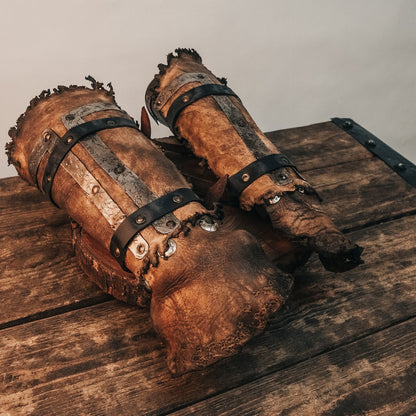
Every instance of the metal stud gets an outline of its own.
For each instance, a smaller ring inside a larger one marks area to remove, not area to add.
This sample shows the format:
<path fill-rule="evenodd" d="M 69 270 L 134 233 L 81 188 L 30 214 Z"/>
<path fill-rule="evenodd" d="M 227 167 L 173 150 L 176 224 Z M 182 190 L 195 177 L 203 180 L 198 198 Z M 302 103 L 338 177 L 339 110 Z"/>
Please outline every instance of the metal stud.
<path fill-rule="evenodd" d="M 279 202 L 281 198 L 279 198 L 281 197 L 277 195 L 273 197 L 269 199 L 268 199 L 267 203 L 270 205 L 273 205 Z"/>
<path fill-rule="evenodd" d="M 375 140 L 371 139 L 370 139 L 366 141 L 366 145 L 369 147 L 373 148 L 377 145 L 376 144 Z"/>
<path fill-rule="evenodd" d="M 49 132 L 45 132 L 43 137 L 45 141 L 49 141 L 51 138 L 51 133 Z"/>
<path fill-rule="evenodd" d="M 115 173 L 117 174 L 121 174 L 123 171 L 124 173 L 125 167 L 121 165 L 119 166 L 117 166 L 114 170 Z"/>
<path fill-rule="evenodd" d="M 47 178 L 47 182 L 51 182 L 52 179 L 51 176 L 48 176 Z"/>
<path fill-rule="evenodd" d="M 113 126 L 117 123 L 113 120 L 109 120 L 105 123 L 109 126 Z"/>
<path fill-rule="evenodd" d="M 100 189 L 101 188 L 97 185 L 95 185 L 91 188 L 93 189 L 91 190 L 94 195 L 98 193 Z"/>
<path fill-rule="evenodd" d="M 288 177 L 286 174 L 282 173 L 280 173 L 278 177 L 279 177 L 279 180 L 284 181 L 285 181 L 289 178 Z"/>
<path fill-rule="evenodd" d="M 178 195 L 174 195 L 172 198 L 173 202 L 178 203 L 182 202 L 182 196 Z"/>
<path fill-rule="evenodd" d="M 142 255 L 146 252 L 146 248 L 144 244 L 140 244 L 137 246 L 137 250 L 138 254 Z"/>
<path fill-rule="evenodd" d="M 176 224 L 176 222 L 172 220 L 170 220 L 166 222 L 166 226 L 171 229 L 175 228 Z"/>
<path fill-rule="evenodd" d="M 138 218 L 137 216 L 136 223 L 139 224 L 143 224 L 146 220 L 147 219 L 143 216 L 139 216 Z"/>
<path fill-rule="evenodd" d="M 396 169 L 400 171 L 402 171 L 406 170 L 406 165 L 404 163 L 400 162 L 396 165 Z"/>
<path fill-rule="evenodd" d="M 159 256 L 165 259 L 169 258 L 170 257 L 175 253 L 177 249 L 177 245 L 175 241 L 173 239 L 169 239 L 167 243 L 168 244 L 168 248 L 167 249 L 163 255 L 160 255 L 160 253 L 158 253 Z"/>
<path fill-rule="evenodd" d="M 72 136 L 68 136 L 66 140 L 66 144 L 68 144 L 72 142 L 73 138 Z"/>
<path fill-rule="evenodd" d="M 185 103 L 189 101 L 189 96 L 188 95 L 184 95 L 182 98 L 182 101 Z"/>
<path fill-rule="evenodd" d="M 243 182 L 248 182 L 250 178 L 250 175 L 247 173 L 243 173 L 245 174 L 242 174 L 241 178 Z"/>
<path fill-rule="evenodd" d="M 353 123 L 349 120 L 345 120 L 347 121 L 344 121 L 343 126 L 343 128 L 347 130 L 352 128 L 353 127 Z"/>
<path fill-rule="evenodd" d="M 75 119 L 75 115 L 71 114 L 67 114 L 65 117 L 66 120 L 70 121 Z"/>
<path fill-rule="evenodd" d="M 115 257 L 118 257 L 116 258 L 120 257 L 120 252 L 119 248 L 116 248 L 114 252 Z"/>
<path fill-rule="evenodd" d="M 218 223 L 208 216 L 203 216 L 199 221 L 198 223 L 201 228 L 206 231 L 210 232 L 214 232 L 218 230 Z"/>
<path fill-rule="evenodd" d="M 303 186 L 300 186 L 296 187 L 296 190 L 301 193 L 304 194 L 305 192 L 305 188 Z"/>

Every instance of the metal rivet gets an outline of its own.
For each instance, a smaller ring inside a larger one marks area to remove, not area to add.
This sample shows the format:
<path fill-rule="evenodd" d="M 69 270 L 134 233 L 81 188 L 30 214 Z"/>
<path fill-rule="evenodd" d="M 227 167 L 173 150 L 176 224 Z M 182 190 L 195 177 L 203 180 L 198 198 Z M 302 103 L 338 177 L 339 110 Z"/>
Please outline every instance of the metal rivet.
<path fill-rule="evenodd" d="M 172 202 L 178 203 L 182 202 L 182 196 L 178 195 L 174 195 L 172 199 L 174 201 Z"/>
<path fill-rule="evenodd" d="M 166 222 L 166 226 L 169 228 L 173 229 L 176 225 L 176 222 L 172 220 L 170 220 Z"/>
<path fill-rule="evenodd" d="M 143 244 L 139 244 L 137 247 L 137 252 L 140 254 L 144 254 L 146 250 L 146 248 Z"/>
<path fill-rule="evenodd" d="M 51 182 L 51 178 L 49 175 L 47 178 L 47 182 Z"/>
<path fill-rule="evenodd" d="M 115 257 L 118 257 L 116 258 L 120 257 L 120 252 L 119 248 L 116 248 L 114 252 Z"/>
<path fill-rule="evenodd" d="M 75 115 L 71 114 L 69 114 L 65 116 L 65 119 L 69 121 L 72 120 L 76 119 L 75 118 Z"/>
<path fill-rule="evenodd" d="M 396 169 L 400 171 L 402 171 L 406 170 L 406 165 L 404 163 L 400 162 L 396 165 Z"/>
<path fill-rule="evenodd" d="M 296 189 L 297 191 L 303 194 L 305 192 L 305 188 L 302 186 L 298 186 Z"/>
<path fill-rule="evenodd" d="M 281 197 L 277 195 L 275 196 L 272 198 L 271 198 L 267 201 L 269 205 L 273 205 L 280 201 L 281 198 L 279 198 Z"/>
<path fill-rule="evenodd" d="M 162 103 L 162 101 L 161 100 L 157 100 L 156 103 L 157 105 L 161 105 Z"/>
<path fill-rule="evenodd" d="M 138 218 L 137 216 L 136 223 L 139 224 L 143 224 L 146 220 L 147 219 L 143 216 L 139 216 Z"/>
<path fill-rule="evenodd" d="M 288 162 L 290 161 L 286 158 L 281 158 L 281 162 L 284 164 L 290 163 Z"/>
<path fill-rule="evenodd" d="M 109 120 L 105 123 L 109 126 L 113 126 L 117 123 L 113 120 Z"/>
<path fill-rule="evenodd" d="M 342 125 L 344 129 L 351 129 L 353 127 L 353 123 L 349 120 L 345 120 L 347 121 L 344 121 L 343 125 Z"/>
<path fill-rule="evenodd" d="M 92 194 L 94 194 L 94 195 L 98 193 L 100 189 L 101 188 L 97 185 L 94 185 L 92 188 Z"/>
<path fill-rule="evenodd" d="M 281 181 L 286 181 L 288 179 L 287 175 L 286 175 L 282 173 L 280 174 L 278 175 L 280 176 L 278 176 Z"/>
<path fill-rule="evenodd" d="M 189 96 L 188 95 L 184 95 L 182 98 L 182 101 L 185 103 L 189 101 Z"/>
<path fill-rule="evenodd" d="M 218 226 L 217 222 L 212 219 L 212 218 L 208 216 L 203 216 L 199 221 L 199 225 L 203 230 L 211 232 L 214 232 L 218 230 Z"/>
<path fill-rule="evenodd" d="M 374 146 L 375 148 L 376 144 L 375 140 L 371 139 L 370 139 L 366 141 L 366 145 L 373 148 Z"/>
<path fill-rule="evenodd" d="M 51 138 L 51 134 L 50 132 L 46 132 L 43 137 L 44 137 L 45 142 L 46 141 L 49 141 Z"/>
<path fill-rule="evenodd" d="M 66 144 L 68 144 L 72 142 L 73 138 L 72 136 L 68 136 L 66 140 Z"/>
<path fill-rule="evenodd" d="M 243 174 L 242 174 L 241 178 L 243 182 L 245 182 L 249 181 L 250 177 L 250 175 L 246 173 L 245 173 Z"/>
<path fill-rule="evenodd" d="M 177 245 L 175 241 L 173 239 L 169 239 L 167 243 L 168 243 L 168 247 L 162 256 L 159 252 L 158 255 L 161 257 L 165 259 L 169 258 L 171 256 L 175 253 L 177 249 Z"/>
<path fill-rule="evenodd" d="M 114 170 L 115 173 L 117 174 L 121 174 L 123 171 L 124 173 L 125 167 L 123 166 L 117 166 Z"/>

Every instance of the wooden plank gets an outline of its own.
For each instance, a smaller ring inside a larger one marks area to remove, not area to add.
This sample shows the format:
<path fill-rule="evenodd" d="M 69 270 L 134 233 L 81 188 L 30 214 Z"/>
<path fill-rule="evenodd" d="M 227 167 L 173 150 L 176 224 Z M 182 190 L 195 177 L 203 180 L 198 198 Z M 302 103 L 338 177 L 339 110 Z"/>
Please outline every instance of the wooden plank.
<path fill-rule="evenodd" d="M 37 190 L 16 177 L 0 180 L 0 222 L 1 226 L 0 237 L 0 267 L 1 273 L 0 296 L 2 303 L 0 310 L 0 327 L 17 320 L 27 319 L 31 316 L 50 310 L 79 302 L 86 303 L 102 301 L 109 298 L 80 272 L 72 248 L 70 227 L 67 216 L 55 207 Z"/>
<path fill-rule="evenodd" d="M 191 404 L 322 353 L 407 319 L 415 315 L 416 267 L 414 260 L 416 253 L 415 217 L 408 217 L 354 232 L 351 236 L 360 244 L 366 247 L 365 258 L 366 264 L 341 275 L 324 272 L 316 260 L 298 276 L 294 293 L 284 309 L 271 323 L 266 331 L 246 345 L 241 353 L 202 371 L 174 378 L 169 375 L 164 362 L 164 349 L 153 333 L 147 312 L 113 301 L 0 331 L 0 367 L 6 370 L 1 388 L 0 408 L 12 413 L 17 410 L 34 415 L 55 414 L 63 415 L 78 414 L 82 415 L 157 414 L 174 410 L 187 404 Z"/>
<path fill-rule="evenodd" d="M 321 169 L 316 169 L 308 172 L 308 179 L 322 197 L 324 206 L 329 215 L 340 228 L 346 229 L 373 223 L 416 211 L 416 189 L 407 183 L 380 160 L 373 158 L 372 159 L 333 166 Z"/>
<path fill-rule="evenodd" d="M 412 187 L 380 160 L 376 158 L 372 158 L 313 169 L 306 173 L 306 178 L 316 189 L 323 200 L 323 207 L 339 228 L 348 229 L 373 223 L 416 211 L 416 188 Z M 204 195 L 215 180 L 214 176 L 208 178 L 202 168 L 194 175 L 194 166 L 191 173 L 185 175 L 193 184 L 196 191 Z"/>
<path fill-rule="evenodd" d="M 73 303 L 87 301 L 104 295 L 94 285 L 84 278 L 72 256 L 68 218 L 62 211 L 56 208 L 39 192 L 16 177 L 0 180 L 0 239 L 1 243 L 0 262 L 3 271 L 1 278 L 0 295 L 7 300 L 0 310 L 0 326 L 5 323 Z M 310 170 L 308 176 L 324 198 L 324 204 L 329 214 L 340 228 L 348 229 L 412 212 L 416 210 L 416 190 L 405 182 L 382 162 L 374 158 Z M 336 129 L 346 135 L 331 122 L 328 130 Z M 309 128 L 300 128 L 304 135 Z M 323 126 L 317 125 L 313 129 L 320 130 Z M 292 134 L 297 134 L 298 129 L 293 129 Z M 316 133 L 311 132 L 312 137 L 316 137 Z"/>
<path fill-rule="evenodd" d="M 370 159 L 374 156 L 347 133 L 330 121 L 301 127 L 285 129 L 266 133 L 266 135 L 275 145 L 281 152 L 286 154 L 297 166 L 302 171 L 308 171 L 313 169 L 336 165 L 340 163 L 347 163 L 365 159 Z"/>
<path fill-rule="evenodd" d="M 280 151 L 288 156 L 296 165 L 300 171 L 304 172 L 318 168 L 333 166 L 342 163 L 348 163 L 356 161 L 375 158 L 374 156 L 351 136 L 343 130 L 339 128 L 332 122 L 328 122 L 318 123 L 306 126 L 275 131 L 265 133 L 266 135 Z M 188 154 L 174 137 L 169 137 L 156 140 L 169 144 L 165 148 L 170 149 L 166 153 L 168 157 L 172 159 L 186 171 L 197 171 L 200 177 L 204 169 L 198 167 L 199 159 L 190 159 Z"/>
<path fill-rule="evenodd" d="M 261 379 L 171 414 L 177 416 L 194 415 L 258 415 L 283 416 L 314 415 L 331 416 L 376 415 L 380 416 L 409 415 L 416 413 L 416 317 L 408 321 L 385 330 L 285 370 L 277 372 Z"/>

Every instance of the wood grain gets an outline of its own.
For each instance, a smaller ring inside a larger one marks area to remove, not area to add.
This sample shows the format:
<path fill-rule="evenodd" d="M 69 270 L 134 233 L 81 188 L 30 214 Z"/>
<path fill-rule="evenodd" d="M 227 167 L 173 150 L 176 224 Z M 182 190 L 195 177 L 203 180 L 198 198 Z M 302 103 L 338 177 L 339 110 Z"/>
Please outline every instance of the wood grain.
<path fill-rule="evenodd" d="M 219 363 L 203 371 L 172 379 L 168 372 L 164 360 L 164 349 L 153 333 L 148 316 L 145 311 L 113 301 L 0 331 L 0 366 L 4 372 L 1 388 L 0 408 L 11 413 L 19 411 L 33 415 L 56 414 L 102 415 L 162 414 L 244 384 L 252 380 L 293 365 L 412 317 L 416 311 L 414 300 L 416 293 L 416 267 L 414 260 L 416 253 L 415 217 L 408 217 L 352 233 L 353 238 L 366 247 L 365 265 L 341 275 L 324 272 L 315 260 L 298 277 L 295 291 L 285 310 L 274 319 L 265 333 L 251 341 L 237 356 Z"/>
<path fill-rule="evenodd" d="M 62 211 L 56 208 L 35 189 L 16 177 L 0 181 L 0 201 L 1 247 L 0 266 L 3 271 L 1 279 L 0 294 L 5 301 L 4 308 L 0 308 L 0 324 L 19 319 L 51 309 L 102 296 L 102 292 L 81 273 L 73 256 L 68 218 Z M 351 228 L 382 220 L 412 212 L 416 209 L 416 190 L 409 185 L 377 159 L 373 159 L 309 171 L 310 179 L 324 199 L 325 205 L 329 214 L 340 228 Z M 13 296 L 8 295 L 13 290 Z"/>
<path fill-rule="evenodd" d="M 372 154 L 367 150 L 347 133 L 330 121 L 301 127 L 285 129 L 266 133 L 266 135 L 281 152 L 288 155 L 301 171 L 308 171 L 313 169 L 336 165 L 340 163 L 347 163 L 360 160 L 373 158 Z"/>
<path fill-rule="evenodd" d="M 23 319 L 61 307 L 88 301 L 98 302 L 109 298 L 80 272 L 72 248 L 70 227 L 67 216 L 60 210 L 56 208 L 36 189 L 28 185 L 18 177 L 0 180 L 0 266 L 1 274 L 0 297 L 2 304 L 0 311 L 0 327 L 13 321 Z"/>
<path fill-rule="evenodd" d="M 374 415 L 382 416 L 409 415 L 416 413 L 416 358 L 415 354 L 416 332 L 416 318 L 410 320 L 299 364 L 197 404 L 173 413 L 176 416 L 195 415 L 246 415 L 281 416 L 316 415 L 327 416 Z"/>

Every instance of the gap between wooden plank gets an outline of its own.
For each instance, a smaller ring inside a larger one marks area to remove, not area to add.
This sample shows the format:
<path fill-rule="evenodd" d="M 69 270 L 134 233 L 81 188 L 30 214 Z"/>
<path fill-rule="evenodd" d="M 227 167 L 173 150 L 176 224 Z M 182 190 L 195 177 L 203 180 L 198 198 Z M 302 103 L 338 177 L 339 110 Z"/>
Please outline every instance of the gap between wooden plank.
<path fill-rule="evenodd" d="M 411 353 L 415 340 L 416 319 L 413 317 L 363 337 L 332 350 L 323 352 L 293 365 L 245 384 L 186 407 L 162 415 L 184 416 L 189 414 L 208 415 L 240 415 L 253 414 L 253 406 L 260 415 L 290 415 L 309 414 L 339 416 L 362 414 L 376 410 L 378 415 L 382 415 L 378 411 L 390 416 L 396 413 L 393 406 L 389 406 L 390 400 L 395 401 L 400 394 L 396 379 L 396 385 L 387 386 L 385 378 L 376 389 L 371 385 L 376 372 L 379 379 L 390 374 L 379 374 L 384 370 L 383 361 L 387 356 L 395 355 L 394 361 L 397 362 L 403 350 L 403 343 L 407 348 L 407 358 L 403 356 L 402 361 L 409 361 L 408 369 L 412 368 Z M 403 399 L 403 406 L 399 410 L 401 415 L 403 411 L 416 410 L 416 397 L 410 392 L 416 388 L 416 379 L 413 369 L 413 375 L 409 373 L 406 382 L 413 380 L 413 386 L 401 385 L 407 396 Z M 310 387 L 317 387 L 313 380 L 317 373 L 323 373 L 318 397 Z M 354 377 L 366 365 L 363 377 L 366 382 L 354 386 Z M 348 365 L 354 367 L 349 374 L 342 374 Z M 337 382 L 341 391 L 332 393 Z M 327 396 L 335 398 L 327 404 L 324 400 Z M 382 408 L 375 409 L 368 405 L 379 406 L 382 401 Z M 364 389 L 365 396 L 359 394 L 360 387 Z M 341 373 L 338 377 L 334 377 L 334 373 Z M 358 366 L 358 358 L 363 362 Z M 377 354 L 382 357 L 374 359 Z M 396 353 L 400 344 L 400 352 Z M 293 383 L 287 383 L 288 378 Z M 326 382 L 332 383 L 330 387 Z"/>
<path fill-rule="evenodd" d="M 102 293 L 102 295 L 87 299 L 83 299 L 83 300 L 59 307 L 46 310 L 38 313 L 0 324 L 0 331 L 4 329 L 26 324 L 31 322 L 38 321 L 55 316 L 65 314 L 65 313 L 96 305 L 113 300 L 115 299 L 112 296 Z"/>
<path fill-rule="evenodd" d="M 136 409 L 136 414 L 158 414 L 176 409 L 184 404 L 200 401 L 206 397 L 246 383 L 267 373 L 309 358 L 333 347 L 354 341 L 361 336 L 404 320 L 415 314 L 414 291 L 415 266 L 413 261 L 416 242 L 413 230 L 415 218 L 406 218 L 371 229 L 358 232 L 355 236 L 359 243 L 372 241 L 372 245 L 367 254 L 368 264 L 333 279 L 329 273 L 316 273 L 320 266 L 314 262 L 298 284 L 285 310 L 273 320 L 266 332 L 249 342 L 240 354 L 202 371 L 174 379 L 168 375 L 164 361 L 164 351 L 159 341 L 152 333 L 148 313 L 113 302 L 109 302 L 45 320 L 3 330 L 1 339 L 3 355 L 1 366 L 9 369 L 6 384 L 9 400 L 13 395 L 14 403 L 24 403 L 30 396 L 33 406 L 40 406 L 35 414 L 48 414 L 52 408 L 62 410 L 61 414 L 77 413 L 81 408 L 93 414 L 119 414 Z M 9 355 L 8 350 L 13 351 L 13 358 Z M 114 403 L 114 394 L 119 399 Z"/>

